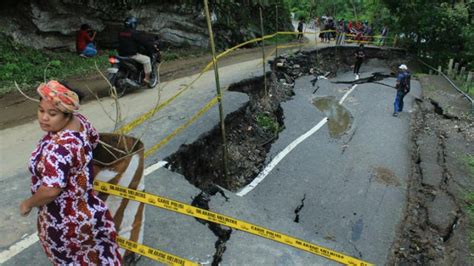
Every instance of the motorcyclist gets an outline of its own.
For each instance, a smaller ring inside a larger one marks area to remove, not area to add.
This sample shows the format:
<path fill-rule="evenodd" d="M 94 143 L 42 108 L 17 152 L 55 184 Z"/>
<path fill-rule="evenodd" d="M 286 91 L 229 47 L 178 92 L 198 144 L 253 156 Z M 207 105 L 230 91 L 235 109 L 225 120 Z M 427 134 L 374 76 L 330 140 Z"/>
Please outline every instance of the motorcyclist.
<path fill-rule="evenodd" d="M 153 49 L 155 49 L 152 39 L 146 33 L 136 30 L 138 24 L 138 20 L 134 17 L 127 17 L 124 22 L 125 29 L 119 33 L 119 45 L 118 52 L 120 56 L 127 57 L 131 58 L 140 63 L 143 64 L 145 74 L 144 81 L 146 83 L 150 86 L 150 77 L 152 69 L 150 57 L 146 55 L 138 53 L 140 46 L 144 47 L 148 54 L 152 53 Z"/>

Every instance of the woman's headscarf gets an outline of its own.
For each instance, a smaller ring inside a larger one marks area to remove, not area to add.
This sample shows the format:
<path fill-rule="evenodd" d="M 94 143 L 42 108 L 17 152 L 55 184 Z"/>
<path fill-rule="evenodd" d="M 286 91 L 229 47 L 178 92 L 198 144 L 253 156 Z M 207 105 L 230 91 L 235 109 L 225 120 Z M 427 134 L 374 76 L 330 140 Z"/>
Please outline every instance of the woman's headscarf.
<path fill-rule="evenodd" d="M 55 80 L 52 80 L 47 83 L 42 83 L 38 86 L 37 91 L 42 98 L 53 103 L 61 112 L 68 113 L 72 113 L 78 110 L 80 106 L 79 102 L 79 98 L 77 94 L 66 87 L 62 84 Z"/>

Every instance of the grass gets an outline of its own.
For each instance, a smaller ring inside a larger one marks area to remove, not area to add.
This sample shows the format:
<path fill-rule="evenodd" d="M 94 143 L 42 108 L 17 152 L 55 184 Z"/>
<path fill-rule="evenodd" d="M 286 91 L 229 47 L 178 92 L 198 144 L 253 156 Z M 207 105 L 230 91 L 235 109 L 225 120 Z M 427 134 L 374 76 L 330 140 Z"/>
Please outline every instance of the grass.
<path fill-rule="evenodd" d="M 83 58 L 72 52 L 58 52 L 39 50 L 27 47 L 11 42 L 5 38 L 1 38 L 0 43 L 0 50 L 3 50 L 0 54 L 0 96 L 14 91 L 14 80 L 23 88 L 30 89 L 36 86 L 45 79 L 57 79 L 61 80 L 71 76 L 84 75 L 96 71 L 95 66 L 95 62 L 102 69 L 108 65 L 108 51 L 103 52 L 99 55 L 90 59 Z"/>
<path fill-rule="evenodd" d="M 269 115 L 264 113 L 259 113 L 261 114 L 257 114 L 256 119 L 257 125 L 262 128 L 266 131 L 270 131 L 271 132 L 275 135 L 280 131 L 280 127 L 278 123 L 275 118 Z"/>
<path fill-rule="evenodd" d="M 39 50 L 17 44 L 1 36 L 0 41 L 0 72 L 0 97 L 11 92 L 15 91 L 14 80 L 18 83 L 22 89 L 29 90 L 34 88 L 45 79 L 54 79 L 63 80 L 72 77 L 82 76 L 91 74 L 97 71 L 95 66 L 96 62 L 99 69 L 104 70 L 109 66 L 108 55 L 117 53 L 112 50 L 100 50 L 98 56 L 86 59 L 79 56 L 74 52 Z M 182 58 L 196 57 L 201 56 L 209 51 L 201 49 L 181 48 L 183 49 L 169 49 L 162 51 L 162 59 L 165 61 L 170 61 Z"/>
<path fill-rule="evenodd" d="M 474 98 L 474 85 L 469 85 L 471 86 L 465 86 L 465 90 L 468 94 L 470 96 L 473 98 Z"/>

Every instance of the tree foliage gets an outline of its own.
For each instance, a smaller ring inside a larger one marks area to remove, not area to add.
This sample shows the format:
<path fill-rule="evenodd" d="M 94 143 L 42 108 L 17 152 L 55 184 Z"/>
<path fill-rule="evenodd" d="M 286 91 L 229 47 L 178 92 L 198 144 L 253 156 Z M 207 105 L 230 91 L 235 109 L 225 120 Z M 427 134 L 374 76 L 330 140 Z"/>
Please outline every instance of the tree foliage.
<path fill-rule="evenodd" d="M 474 48 L 472 44 L 474 43 L 472 16 L 472 2 L 468 4 L 462 1 L 422 0 L 404 1 L 384 0 L 382 1 L 396 18 L 395 24 L 393 26 L 401 35 L 404 44 L 411 50 L 428 57 L 436 64 L 445 64 L 449 58 L 454 58 L 458 61 L 474 69 Z"/>
<path fill-rule="evenodd" d="M 297 19 L 302 18 L 307 19 L 325 15 L 334 17 L 338 19 L 366 21 L 373 24 L 377 32 L 384 24 L 388 24 L 392 35 L 396 34 L 399 39 L 399 43 L 414 52 L 432 59 L 434 64 L 445 64 L 449 58 L 455 58 L 458 62 L 462 62 L 472 70 L 474 66 L 474 1 L 470 0 L 412 0 L 408 1 L 392 0 L 335 0 L 331 1 L 315 0 L 284 0 Z"/>

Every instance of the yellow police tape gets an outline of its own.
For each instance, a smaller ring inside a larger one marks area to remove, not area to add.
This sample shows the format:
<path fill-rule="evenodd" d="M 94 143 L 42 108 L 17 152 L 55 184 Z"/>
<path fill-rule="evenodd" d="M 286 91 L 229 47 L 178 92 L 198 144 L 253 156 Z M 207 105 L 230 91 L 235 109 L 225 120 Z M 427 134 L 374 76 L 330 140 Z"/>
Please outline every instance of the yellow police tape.
<path fill-rule="evenodd" d="M 159 148 L 167 143 L 173 138 L 180 132 L 186 128 L 206 112 L 213 106 L 218 102 L 218 96 L 216 96 L 210 101 L 194 115 L 187 122 L 176 129 L 170 134 L 161 141 L 153 146 L 149 149 L 145 151 L 144 156 L 145 158 L 159 149 Z"/>
<path fill-rule="evenodd" d="M 165 252 L 134 242 L 121 237 L 117 237 L 117 242 L 119 246 L 123 248 L 138 254 L 145 256 L 149 258 L 163 263 L 168 265 L 175 266 L 183 265 L 184 266 L 198 266 L 199 264 Z"/>
<path fill-rule="evenodd" d="M 116 185 L 96 180 L 94 182 L 94 190 L 113 195 L 140 202 L 171 211 L 219 224 L 259 236 L 284 244 L 309 252 L 346 265 L 354 265 L 367 266 L 372 264 L 327 248 L 320 246 L 259 226 L 224 215 L 196 207 L 173 200 L 148 193 L 131 189 L 121 186 Z"/>

